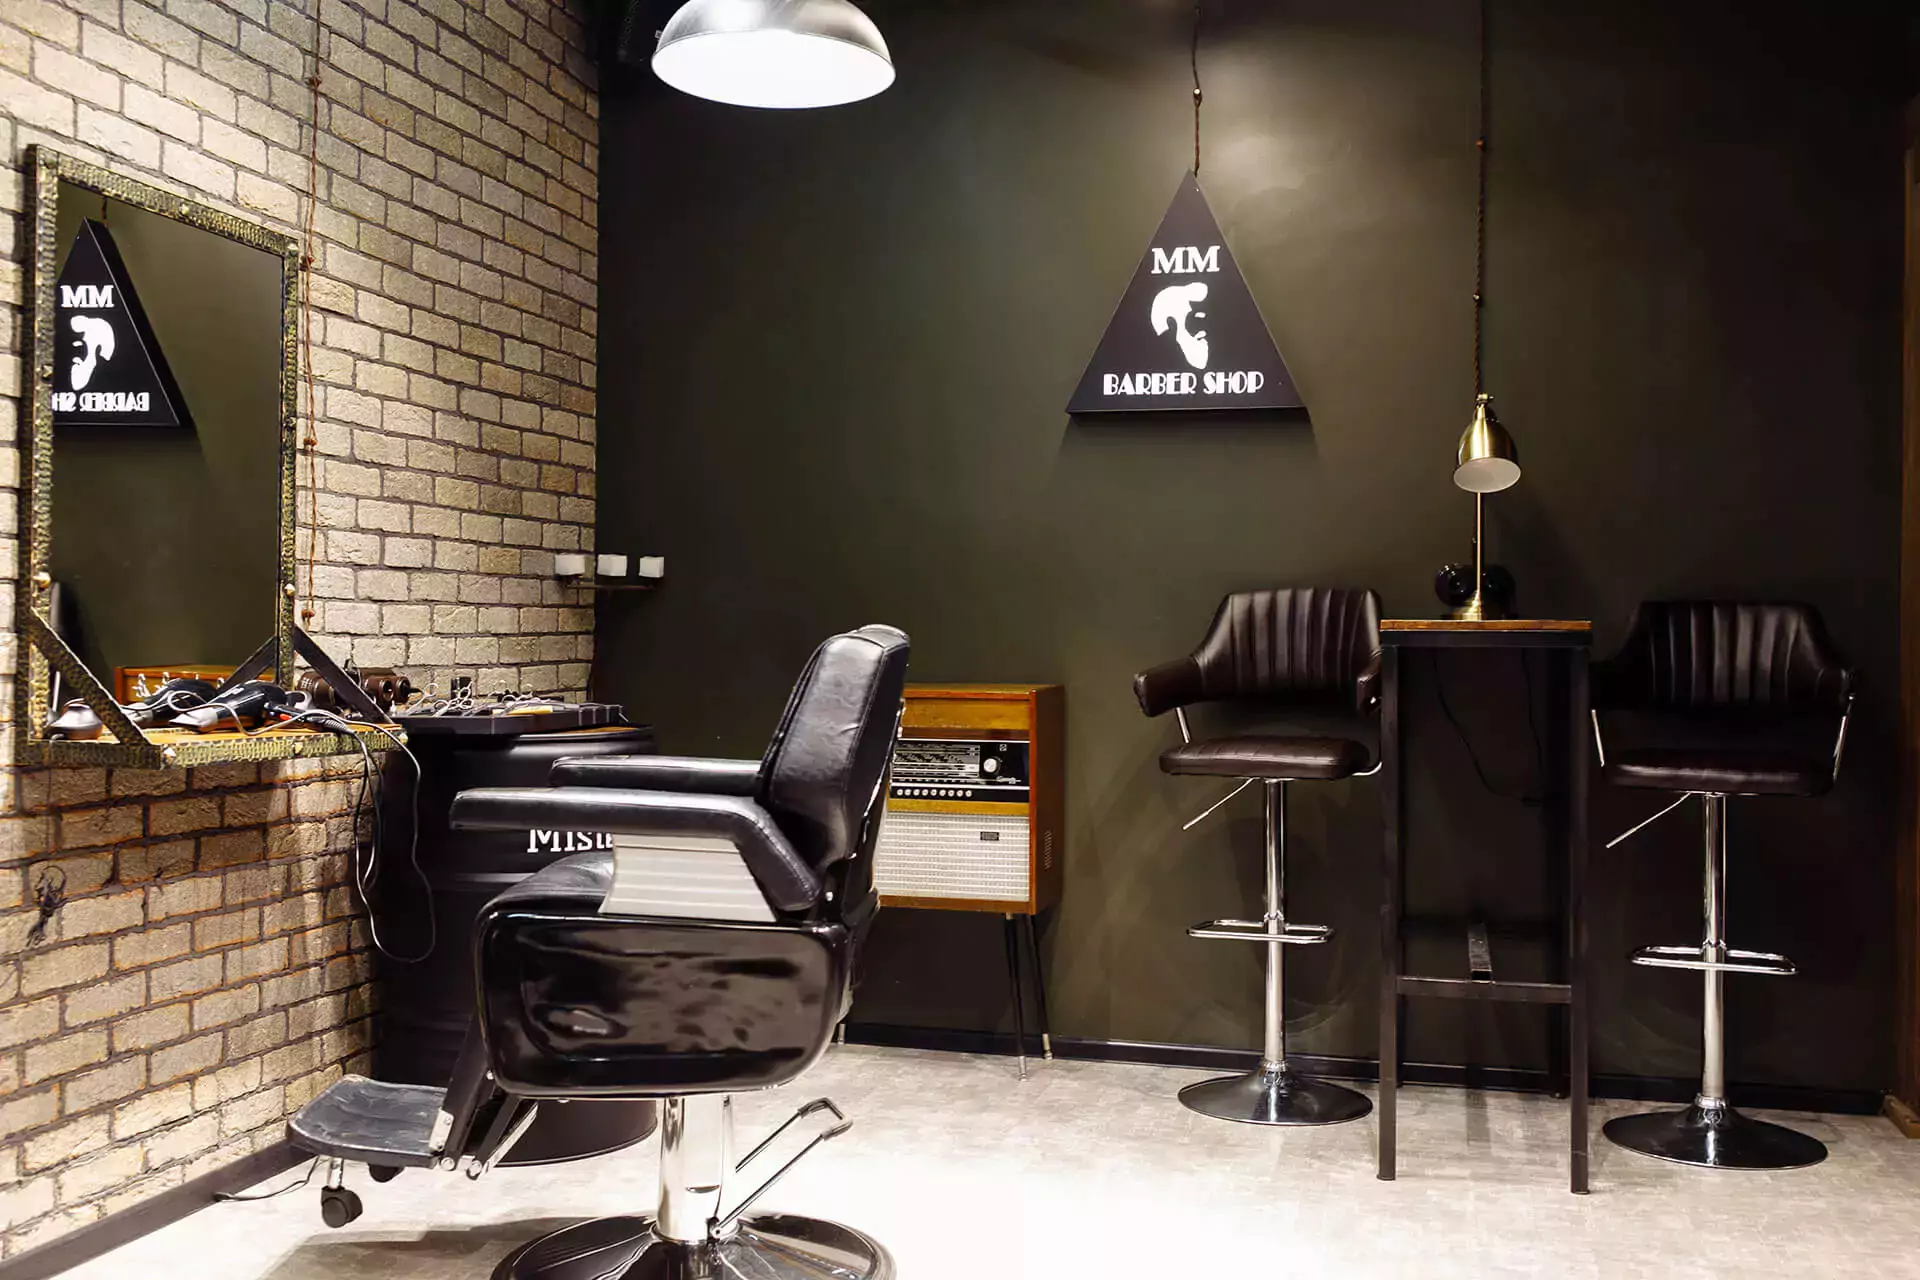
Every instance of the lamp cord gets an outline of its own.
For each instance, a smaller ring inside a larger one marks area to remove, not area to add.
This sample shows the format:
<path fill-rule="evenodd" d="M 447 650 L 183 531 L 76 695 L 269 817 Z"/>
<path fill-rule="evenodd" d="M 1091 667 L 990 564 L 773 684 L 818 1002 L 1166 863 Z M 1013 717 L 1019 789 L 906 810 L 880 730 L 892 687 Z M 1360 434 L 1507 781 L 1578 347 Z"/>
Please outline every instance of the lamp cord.
<path fill-rule="evenodd" d="M 1489 0 L 1479 0 L 1478 15 L 1477 132 L 1476 140 L 1477 168 L 1476 234 L 1473 301 L 1473 380 L 1476 399 L 1483 391 L 1482 318 L 1484 301 L 1486 226 L 1488 181 L 1489 88 L 1488 47 L 1488 16 Z"/>
<path fill-rule="evenodd" d="M 1495 797 L 1518 802 L 1527 808 L 1543 807 L 1546 769 L 1543 744 L 1539 735 L 1534 709 L 1533 680 L 1525 652 L 1521 651 L 1521 666 L 1527 706 L 1528 723 L 1533 740 L 1535 758 L 1536 784 L 1534 790 L 1515 793 L 1502 789 L 1492 782 L 1476 749 L 1464 726 L 1455 713 L 1447 694 L 1438 652 L 1433 652 L 1433 673 L 1437 700 L 1444 716 L 1464 748 L 1482 788 Z"/>
<path fill-rule="evenodd" d="M 1201 0 L 1195 0 L 1190 40 L 1190 68 L 1193 85 L 1192 92 L 1194 119 L 1194 152 L 1193 173 L 1197 179 L 1201 165 L 1201 110 L 1203 97 L 1197 59 L 1201 30 L 1202 13 Z"/>

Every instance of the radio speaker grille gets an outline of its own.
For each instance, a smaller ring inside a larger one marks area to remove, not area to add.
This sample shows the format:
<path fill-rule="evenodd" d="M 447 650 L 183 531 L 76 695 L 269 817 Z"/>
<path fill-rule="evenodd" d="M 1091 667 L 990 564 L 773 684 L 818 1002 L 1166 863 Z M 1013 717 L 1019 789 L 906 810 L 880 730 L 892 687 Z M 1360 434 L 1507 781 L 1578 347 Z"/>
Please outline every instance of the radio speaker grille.
<path fill-rule="evenodd" d="M 875 882 L 882 895 L 1009 902 L 1026 901 L 1030 896 L 1029 819 L 1024 816 L 979 815 L 916 811 L 889 811 L 884 818 L 876 851 Z"/>

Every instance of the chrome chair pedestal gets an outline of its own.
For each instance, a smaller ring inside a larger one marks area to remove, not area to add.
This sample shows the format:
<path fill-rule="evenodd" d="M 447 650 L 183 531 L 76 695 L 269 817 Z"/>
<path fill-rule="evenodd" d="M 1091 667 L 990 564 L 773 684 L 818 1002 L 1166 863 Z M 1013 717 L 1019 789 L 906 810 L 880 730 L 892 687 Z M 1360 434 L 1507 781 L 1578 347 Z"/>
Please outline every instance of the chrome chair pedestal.
<path fill-rule="evenodd" d="M 1241 1076 L 1216 1078 L 1188 1086 L 1179 1092 L 1179 1101 L 1189 1109 L 1211 1117 L 1243 1123 L 1279 1126 L 1307 1126 L 1336 1124 L 1362 1118 L 1371 1112 L 1371 1100 L 1356 1091 L 1295 1074 L 1283 1064 L 1277 1069 L 1266 1068 Z"/>
<path fill-rule="evenodd" d="M 666 1240 L 655 1234 L 653 1218 L 638 1217 L 598 1219 L 563 1229 L 516 1250 L 493 1272 L 493 1280 L 745 1280 L 892 1280 L 896 1273 L 891 1257 L 880 1244 L 858 1231 L 830 1221 L 780 1214 L 756 1214 L 742 1218 L 727 1239 L 688 1244 Z"/>
<path fill-rule="evenodd" d="M 1727 881 L 1726 794 L 1701 792 L 1705 810 L 1704 936 L 1699 948 L 1664 947 L 1644 948 L 1634 956 L 1634 962 L 1659 967 L 1699 969 L 1703 979 L 1703 1072 L 1701 1090 L 1693 1106 L 1677 1111 L 1643 1113 L 1614 1119 L 1603 1126 L 1603 1134 L 1615 1144 L 1659 1159 L 1701 1167 L 1763 1170 L 1797 1168 L 1819 1163 L 1828 1153 L 1818 1140 L 1790 1129 L 1741 1115 L 1726 1102 L 1725 1067 L 1724 982 L 1729 971 L 1786 977 L 1795 967 L 1782 955 L 1737 951 L 1725 944 Z"/>
<path fill-rule="evenodd" d="M 1677 1111 L 1638 1114 L 1614 1119 L 1603 1126 L 1604 1135 L 1617 1145 L 1666 1161 L 1700 1167 L 1757 1170 L 1784 1170 L 1819 1164 L 1827 1155 L 1826 1147 L 1816 1139 L 1786 1127 L 1750 1118 L 1723 1103 L 1716 1107 L 1691 1106 Z"/>
<path fill-rule="evenodd" d="M 657 1214 L 588 1220 L 542 1237 L 511 1253 L 493 1272 L 493 1280 L 894 1280 L 895 1267 L 886 1249 L 864 1233 L 834 1222 L 794 1215 L 744 1212 L 804 1156 L 848 1127 L 836 1108 L 824 1100 L 806 1105 L 743 1159 L 734 1160 L 731 1105 L 725 1095 L 709 1094 L 665 1099 L 661 1119 L 661 1195 Z M 729 1209 L 724 1204 L 729 1176 L 747 1171 L 797 1121 L 828 1110 L 842 1123 L 821 1134 Z"/>
<path fill-rule="evenodd" d="M 1285 917 L 1284 862 L 1285 830 L 1285 780 L 1264 780 L 1266 807 L 1266 910 L 1261 922 L 1213 921 L 1188 931 L 1192 937 L 1253 941 L 1266 947 L 1265 1028 L 1261 1068 L 1249 1074 L 1211 1079 L 1182 1088 L 1177 1097 L 1190 1110 L 1219 1119 L 1260 1125 L 1305 1126 L 1337 1124 L 1369 1115 L 1373 1103 L 1359 1092 L 1295 1074 L 1286 1063 L 1284 1012 L 1284 946 L 1292 944 L 1316 944 L 1328 940 L 1332 931 L 1324 926 L 1289 925 Z"/>

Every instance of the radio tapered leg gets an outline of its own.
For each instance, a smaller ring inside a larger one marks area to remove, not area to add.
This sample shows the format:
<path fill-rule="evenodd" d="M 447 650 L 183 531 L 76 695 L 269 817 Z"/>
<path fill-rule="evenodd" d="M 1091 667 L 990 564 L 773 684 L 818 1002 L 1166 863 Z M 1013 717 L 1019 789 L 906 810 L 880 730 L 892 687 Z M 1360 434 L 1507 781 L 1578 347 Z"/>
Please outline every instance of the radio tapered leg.
<path fill-rule="evenodd" d="M 1015 1020 L 1015 1039 L 1019 1078 L 1024 1081 L 1028 1075 L 1025 1048 L 1025 1004 L 1019 964 L 1019 936 L 1015 917 L 1008 912 L 1004 917 L 1004 934 L 1010 984 L 1014 1006 Z"/>
<path fill-rule="evenodd" d="M 1025 930 L 1033 975 L 1033 985 L 1036 1003 L 1043 1058 L 1050 1061 L 1053 1057 L 1050 1034 L 1050 1021 L 1048 1012 L 1045 971 L 1041 960 L 1035 915 L 1030 913 L 1024 917 Z"/>

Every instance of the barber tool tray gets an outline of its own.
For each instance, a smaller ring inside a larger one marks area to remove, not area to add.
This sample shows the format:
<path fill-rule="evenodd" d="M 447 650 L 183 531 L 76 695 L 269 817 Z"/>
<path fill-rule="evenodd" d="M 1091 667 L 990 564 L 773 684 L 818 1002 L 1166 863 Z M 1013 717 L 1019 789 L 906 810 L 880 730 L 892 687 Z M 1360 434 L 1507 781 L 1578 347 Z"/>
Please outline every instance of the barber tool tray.
<path fill-rule="evenodd" d="M 450 707 L 446 710 L 420 709 L 397 715 L 394 719 L 412 735 L 470 735 L 503 736 L 553 732 L 627 724 L 621 706 L 591 702 L 567 703 L 528 699 Z"/>

